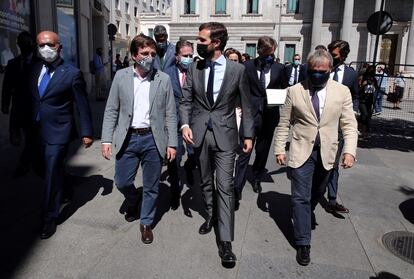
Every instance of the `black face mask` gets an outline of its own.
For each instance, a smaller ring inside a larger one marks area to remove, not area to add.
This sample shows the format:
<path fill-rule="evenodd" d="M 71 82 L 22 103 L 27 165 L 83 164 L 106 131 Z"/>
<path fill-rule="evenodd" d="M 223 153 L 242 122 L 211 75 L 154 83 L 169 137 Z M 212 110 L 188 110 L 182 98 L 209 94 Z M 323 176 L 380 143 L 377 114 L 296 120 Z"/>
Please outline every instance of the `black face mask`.
<path fill-rule="evenodd" d="M 213 54 L 214 50 L 211 51 L 207 49 L 209 45 L 199 44 L 197 44 L 197 52 L 201 58 L 207 59 L 210 58 Z"/>
<path fill-rule="evenodd" d="M 329 79 L 330 75 L 330 72 L 325 72 L 310 70 L 307 71 L 307 72 L 311 83 L 314 88 L 323 88 Z"/>
<path fill-rule="evenodd" d="M 333 58 L 333 67 L 336 67 L 341 64 L 341 62 L 340 58 Z"/>
<path fill-rule="evenodd" d="M 166 52 L 167 48 L 167 42 L 163 42 L 161 43 L 157 43 L 157 54 L 162 57 L 163 57 Z"/>

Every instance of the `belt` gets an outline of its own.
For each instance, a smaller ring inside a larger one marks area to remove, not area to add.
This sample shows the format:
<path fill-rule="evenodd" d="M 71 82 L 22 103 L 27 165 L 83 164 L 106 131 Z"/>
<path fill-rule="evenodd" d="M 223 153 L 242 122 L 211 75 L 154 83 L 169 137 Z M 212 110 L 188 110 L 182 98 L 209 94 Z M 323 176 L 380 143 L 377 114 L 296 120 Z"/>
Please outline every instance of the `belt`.
<path fill-rule="evenodd" d="M 134 134 L 143 135 L 150 133 L 151 133 L 151 127 L 146 127 L 148 128 L 129 128 L 129 131 Z"/>

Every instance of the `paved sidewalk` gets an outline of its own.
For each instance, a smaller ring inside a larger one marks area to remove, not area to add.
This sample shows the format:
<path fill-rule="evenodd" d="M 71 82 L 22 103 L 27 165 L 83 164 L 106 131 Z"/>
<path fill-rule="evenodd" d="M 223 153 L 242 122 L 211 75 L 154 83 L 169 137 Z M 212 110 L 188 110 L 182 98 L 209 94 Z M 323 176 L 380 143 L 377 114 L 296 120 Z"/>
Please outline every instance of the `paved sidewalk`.
<path fill-rule="evenodd" d="M 299 266 L 295 259 L 295 251 L 292 245 L 292 226 L 290 220 L 290 183 L 286 177 L 285 168 L 276 167 L 274 156 L 270 154 L 267 166 L 269 173 L 261 194 L 254 194 L 251 187 L 247 182 L 240 208 L 236 215 L 236 238 L 233 244 L 238 261 L 235 267 L 230 269 L 222 266 L 218 256 L 214 234 L 198 235 L 198 229 L 203 220 L 198 211 L 200 204 L 199 192 L 183 188 L 183 205 L 176 211 L 168 210 L 169 188 L 167 180 L 161 183 L 160 209 L 157 216 L 159 220 L 154 230 L 154 242 L 150 245 L 141 244 L 138 222 L 127 223 L 119 212 L 123 198 L 113 185 L 114 160 L 106 161 L 101 158 L 99 140 L 89 149 L 73 147 L 68 170 L 74 176 L 75 192 L 74 203 L 68 205 L 62 209 L 63 222 L 50 240 L 38 240 L 40 210 L 42 202 L 41 181 L 32 173 L 23 178 L 12 180 L 11 174 L 16 165 L 19 149 L 9 145 L 7 139 L 7 118 L 2 115 L 0 121 L 3 129 L 0 133 L 0 165 L 2 181 L 0 200 L 0 278 L 216 278 L 390 278 L 413 278 L 414 266 L 399 259 L 385 249 L 381 240 L 382 235 L 391 231 L 401 230 L 414 232 L 413 219 L 400 209 L 402 202 L 414 204 L 413 138 L 401 138 L 401 144 L 394 145 L 377 141 L 374 148 L 359 148 L 358 163 L 350 170 L 340 172 L 340 201 L 351 210 L 349 214 L 336 217 L 327 213 L 319 206 L 316 211 L 317 226 L 312 235 L 311 264 L 306 267 Z M 99 133 L 104 103 L 92 103 L 95 123 Z M 141 185 L 141 172 L 136 183 Z"/>

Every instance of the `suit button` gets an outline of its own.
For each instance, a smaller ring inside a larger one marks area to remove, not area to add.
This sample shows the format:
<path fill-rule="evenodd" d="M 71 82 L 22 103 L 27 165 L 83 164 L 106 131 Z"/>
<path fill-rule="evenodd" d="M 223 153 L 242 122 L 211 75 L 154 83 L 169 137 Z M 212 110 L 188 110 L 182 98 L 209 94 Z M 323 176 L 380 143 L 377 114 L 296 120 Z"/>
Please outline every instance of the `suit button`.
<path fill-rule="evenodd" d="M 313 144 L 316 142 L 313 140 L 310 142 Z"/>
<path fill-rule="evenodd" d="M 129 113 L 128 117 L 131 118 L 131 115 Z"/>

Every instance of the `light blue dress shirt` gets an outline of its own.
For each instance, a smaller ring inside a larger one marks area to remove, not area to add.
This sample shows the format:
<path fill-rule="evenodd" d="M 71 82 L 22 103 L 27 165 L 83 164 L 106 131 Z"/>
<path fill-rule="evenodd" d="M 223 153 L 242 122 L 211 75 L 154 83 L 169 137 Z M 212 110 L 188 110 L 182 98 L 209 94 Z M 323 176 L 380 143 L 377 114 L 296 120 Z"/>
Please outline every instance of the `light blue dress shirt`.
<path fill-rule="evenodd" d="M 226 67 L 226 60 L 225 58 L 222 54 L 217 60 L 213 61 L 215 63 L 214 70 L 214 79 L 213 94 L 213 98 L 215 102 L 216 100 L 218 95 L 223 81 Z M 209 75 L 210 73 L 209 63 L 206 63 L 205 74 L 205 92 L 207 92 L 207 88 Z"/>

